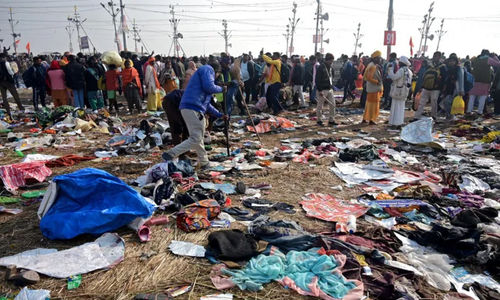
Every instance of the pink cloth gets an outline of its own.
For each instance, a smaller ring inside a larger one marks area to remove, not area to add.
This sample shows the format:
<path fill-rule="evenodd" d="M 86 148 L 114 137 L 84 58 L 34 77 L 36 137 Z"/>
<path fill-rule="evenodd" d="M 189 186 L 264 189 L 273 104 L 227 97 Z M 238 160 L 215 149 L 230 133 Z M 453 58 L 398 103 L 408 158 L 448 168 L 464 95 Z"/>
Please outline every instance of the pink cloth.
<path fill-rule="evenodd" d="M 306 291 L 297 286 L 293 280 L 286 276 L 277 282 L 281 283 L 285 287 L 290 288 L 296 291 L 302 295 L 317 297 L 327 300 L 341 300 L 330 296 L 320 289 L 318 282 L 318 277 L 314 277 L 308 285 L 310 291 Z M 342 269 L 345 264 L 348 258 L 338 250 L 331 250 L 327 251 L 322 248 L 318 250 L 318 254 L 323 255 L 333 255 L 338 265 L 331 273 L 338 275 L 339 277 L 343 277 L 342 273 Z M 357 300 L 362 299 L 363 296 L 364 286 L 362 282 L 358 280 L 346 280 L 353 283 L 357 286 L 354 289 L 350 290 L 348 294 L 343 297 L 342 300 Z"/>
<path fill-rule="evenodd" d="M 5 186 L 8 191 L 13 193 L 21 186 L 26 185 L 26 179 L 35 179 L 40 182 L 42 182 L 53 173 L 48 167 L 44 166 L 46 162 L 42 161 L 37 161 L 35 162 L 21 163 L 2 166 L 0 168 L 0 176 Z"/>
<path fill-rule="evenodd" d="M 210 278 L 214 286 L 219 290 L 228 289 L 233 287 L 236 286 L 232 280 L 228 277 L 224 277 L 222 272 L 221 270 L 226 267 L 224 264 L 218 264 L 218 265 L 213 266 L 210 274 Z"/>
<path fill-rule="evenodd" d="M 50 80 L 51 87 L 49 87 L 53 90 L 64 90 L 66 89 L 65 80 L 65 74 L 63 70 L 61 69 L 56 69 L 54 70 L 49 70 L 47 74 Z"/>

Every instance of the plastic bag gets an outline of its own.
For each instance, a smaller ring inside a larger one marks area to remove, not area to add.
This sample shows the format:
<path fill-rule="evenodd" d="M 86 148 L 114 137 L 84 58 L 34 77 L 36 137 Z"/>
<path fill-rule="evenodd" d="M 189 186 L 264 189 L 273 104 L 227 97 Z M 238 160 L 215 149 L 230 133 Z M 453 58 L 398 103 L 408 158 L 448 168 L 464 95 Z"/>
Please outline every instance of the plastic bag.
<path fill-rule="evenodd" d="M 465 103 L 462 97 L 462 96 L 459 95 L 454 98 L 452 103 L 451 114 L 454 115 L 460 114 L 464 114 L 465 107 Z"/>
<path fill-rule="evenodd" d="M 122 62 L 122 59 L 119 54 L 115 51 L 105 51 L 102 56 L 102 62 L 109 65 L 112 64 L 113 64 L 117 66 L 121 66 Z"/>

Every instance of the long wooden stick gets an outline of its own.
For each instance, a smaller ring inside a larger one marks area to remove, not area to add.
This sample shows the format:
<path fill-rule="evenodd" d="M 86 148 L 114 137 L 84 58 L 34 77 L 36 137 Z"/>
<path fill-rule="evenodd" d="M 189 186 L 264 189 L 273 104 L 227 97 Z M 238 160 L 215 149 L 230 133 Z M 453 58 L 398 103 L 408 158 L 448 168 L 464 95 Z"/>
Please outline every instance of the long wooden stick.
<path fill-rule="evenodd" d="M 259 141 L 261 144 L 262 146 L 262 142 L 259 134 L 256 129 L 254 121 L 250 113 L 248 106 L 244 97 L 243 98 L 243 93 L 241 87 L 242 86 L 238 86 L 240 94 L 241 94 L 242 100 L 243 103 L 247 112 L 248 117 L 250 118 L 251 122 Z"/>

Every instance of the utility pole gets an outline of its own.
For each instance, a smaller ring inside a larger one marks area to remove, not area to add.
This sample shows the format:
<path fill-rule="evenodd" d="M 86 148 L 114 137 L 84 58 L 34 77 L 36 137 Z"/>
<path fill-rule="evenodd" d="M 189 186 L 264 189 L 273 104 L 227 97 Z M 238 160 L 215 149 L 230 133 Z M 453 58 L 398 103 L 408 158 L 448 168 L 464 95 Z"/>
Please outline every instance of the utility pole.
<path fill-rule="evenodd" d="M 12 8 L 9 8 L 9 10 L 10 16 L 9 21 L 11 28 L 12 33 L 11 34 L 13 38 L 13 41 L 14 53 L 17 54 L 17 47 L 16 38 L 21 36 L 21 34 L 19 33 L 15 33 L 14 26 L 20 21 L 15 21 L 13 18 Z"/>
<path fill-rule="evenodd" d="M 68 34 L 69 42 L 69 50 L 72 54 L 73 52 L 72 35 L 74 29 L 73 28 L 71 25 L 71 21 L 66 27 L 65 25 L 65 28 Z"/>
<path fill-rule="evenodd" d="M 293 17 L 290 21 L 290 17 L 289 20 L 291 23 L 291 39 L 289 47 L 286 47 L 289 49 L 287 49 L 291 57 L 294 51 L 294 37 L 296 26 L 298 23 L 300 19 L 299 17 L 296 21 L 296 17 L 297 5 L 294 1 L 292 10 L 293 14 Z"/>
<path fill-rule="evenodd" d="M 219 35 L 220 35 L 224 38 L 225 42 L 225 52 L 227 55 L 228 51 L 228 47 L 229 47 L 233 46 L 229 43 L 230 36 L 231 38 L 230 32 L 228 32 L 227 27 L 228 25 L 227 20 L 223 19 L 222 22 L 222 24 L 224 28 L 222 33 L 219 33 Z"/>
<path fill-rule="evenodd" d="M 135 22 L 135 18 L 134 17 L 132 27 L 133 35 L 133 39 L 135 43 L 135 52 L 138 53 L 137 43 L 140 42 L 141 42 L 141 40 L 139 36 L 139 30 Z"/>
<path fill-rule="evenodd" d="M 435 19 L 435 17 L 432 17 L 431 19 L 431 14 L 433 10 L 433 8 L 434 2 L 432 2 L 429 7 L 427 21 L 425 31 L 424 43 L 423 56 L 425 56 L 425 52 L 427 51 L 427 39 L 428 39 L 432 40 L 434 36 L 431 34 L 429 37 L 429 30 L 432 24 Z"/>
<path fill-rule="evenodd" d="M 442 19 L 440 27 L 440 29 L 436 31 L 436 33 L 438 36 L 438 41 L 437 45 L 436 52 L 439 51 L 440 42 L 443 35 L 444 36 L 447 32 L 448 31 L 443 31 L 444 21 L 444 19 Z"/>
<path fill-rule="evenodd" d="M 387 24 L 387 28 L 389 32 L 392 32 L 394 23 L 394 19 L 393 14 L 394 14 L 393 9 L 393 0 L 389 0 L 388 20 Z M 391 43 L 389 42 L 387 46 L 387 60 L 389 60 L 389 58 L 391 51 Z"/>
<path fill-rule="evenodd" d="M 114 0 L 110 0 L 107 4 L 109 7 L 110 8 L 105 7 L 107 6 L 101 2 L 101 6 L 112 16 L 112 19 L 114 27 L 114 32 L 115 40 L 117 47 L 118 52 L 122 51 L 121 50 L 120 43 L 117 30 L 116 23 L 116 18 L 120 10 L 121 9 L 116 7 L 117 5 L 112 1 Z"/>
<path fill-rule="evenodd" d="M 125 6 L 123 5 L 122 0 L 120 0 L 120 4 L 121 18 L 121 26 L 123 38 L 123 45 L 124 51 L 127 51 L 126 36 L 125 23 L 126 25 L 125 18 L 123 10 Z"/>
<path fill-rule="evenodd" d="M 314 54 L 318 53 L 317 52 L 318 36 L 319 32 L 319 28 L 320 10 L 320 0 L 317 0 L 317 4 L 316 21 L 316 34 L 314 42 L 315 42 Z"/>
<path fill-rule="evenodd" d="M 185 53 L 180 44 L 178 40 L 178 39 L 183 38 L 183 35 L 177 31 L 177 27 L 180 20 L 175 18 L 175 13 L 174 6 L 170 4 L 170 12 L 172 16 L 172 17 L 169 21 L 173 26 L 173 31 L 174 29 L 173 36 L 173 41 L 171 47 L 169 51 L 169 55 L 172 48 L 173 46 L 174 50 L 174 55 L 179 58 L 179 50 L 181 49 L 185 57 Z"/>
<path fill-rule="evenodd" d="M 418 51 L 417 51 L 420 56 L 422 52 L 422 44 L 425 33 L 426 23 L 427 25 L 427 20 L 428 14 L 424 15 L 424 18 L 422 22 L 422 27 L 418 29 L 421 35 L 420 43 L 419 44 Z"/>
<path fill-rule="evenodd" d="M 290 30 L 290 26 L 288 23 L 286 26 L 286 33 L 283 34 L 284 38 L 285 36 L 286 42 L 286 49 L 285 53 L 288 57 L 289 50 L 289 46 Z"/>
<path fill-rule="evenodd" d="M 78 12 L 77 11 L 77 7 L 75 4 L 74 9 L 74 16 L 72 17 L 68 17 L 67 20 L 75 24 L 75 25 L 77 32 L 78 41 L 79 49 L 80 53 L 82 51 L 81 38 L 80 31 L 80 27 L 82 27 L 82 24 L 88 19 L 80 20 L 80 16 Z"/>
<path fill-rule="evenodd" d="M 354 55 L 357 55 L 357 48 L 360 47 L 360 49 L 362 45 L 359 41 L 363 36 L 363 34 L 360 34 L 360 29 L 361 23 L 358 23 L 357 32 L 355 33 L 353 33 L 355 37 L 355 44 Z"/>

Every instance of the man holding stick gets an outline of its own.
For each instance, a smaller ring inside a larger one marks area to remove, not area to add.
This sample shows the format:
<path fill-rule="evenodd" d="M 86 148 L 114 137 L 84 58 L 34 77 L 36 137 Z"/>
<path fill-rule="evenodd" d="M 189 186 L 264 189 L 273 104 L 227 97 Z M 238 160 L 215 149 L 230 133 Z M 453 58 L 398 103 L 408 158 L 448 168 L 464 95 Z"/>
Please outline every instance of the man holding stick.
<path fill-rule="evenodd" d="M 180 110 L 189 132 L 189 138 L 163 154 L 162 156 L 166 161 L 171 160 L 188 151 L 193 150 L 197 152 L 199 166 L 203 169 L 207 169 L 209 165 L 208 157 L 205 149 L 203 140 L 205 129 L 205 113 L 226 120 L 228 117 L 220 112 L 210 104 L 213 94 L 217 93 L 226 92 L 227 87 L 222 87 L 215 85 L 216 73 L 220 73 L 220 64 L 216 61 L 211 61 L 210 63 L 199 68 L 192 76 L 182 97 L 179 107 Z"/>

